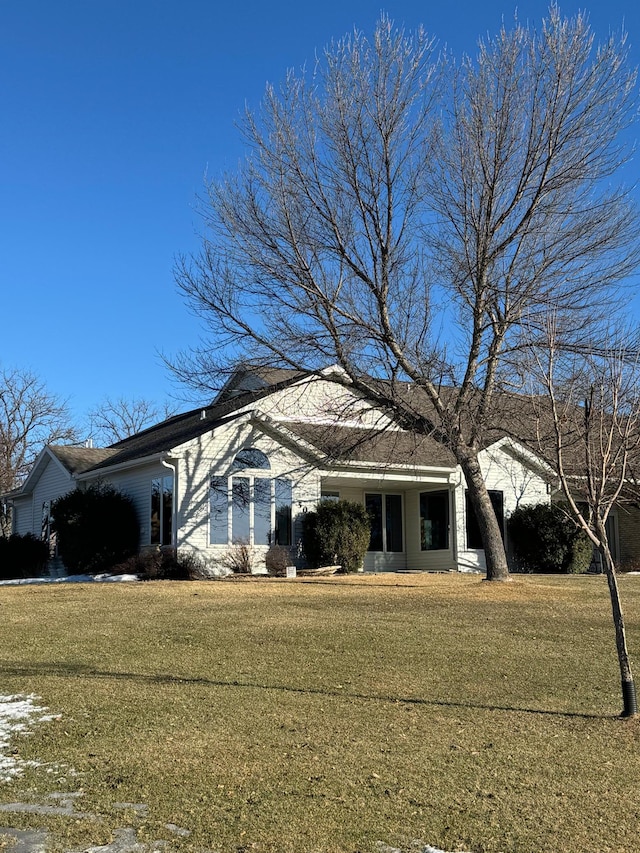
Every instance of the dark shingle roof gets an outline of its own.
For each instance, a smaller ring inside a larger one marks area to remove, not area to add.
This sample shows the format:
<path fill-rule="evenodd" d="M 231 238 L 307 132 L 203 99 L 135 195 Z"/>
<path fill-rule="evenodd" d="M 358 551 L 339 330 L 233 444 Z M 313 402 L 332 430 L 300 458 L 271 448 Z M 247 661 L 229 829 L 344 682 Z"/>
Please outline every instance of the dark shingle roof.
<path fill-rule="evenodd" d="M 107 460 L 113 455 L 114 451 L 109 448 L 90 448 L 84 447 L 55 445 L 48 448 L 53 454 L 69 472 L 73 475 L 81 473 Z"/>
<path fill-rule="evenodd" d="M 72 474 L 94 471 L 164 453 L 211 430 L 235 416 L 241 410 L 280 389 L 295 383 L 308 374 L 289 369 L 263 368 L 239 371 L 237 382 L 231 382 L 212 405 L 177 415 L 104 449 L 57 447 L 51 449 Z M 291 433 L 315 448 L 317 452 L 332 461 L 447 467 L 456 466 L 453 454 L 433 436 L 408 431 L 365 429 L 361 427 L 339 426 L 305 422 L 284 422 L 283 426 Z M 484 433 L 482 445 L 487 446 L 505 435 L 516 438 L 538 455 L 542 455 L 538 443 L 540 424 L 529 398 L 514 394 L 497 396 L 492 424 Z M 438 420 L 431 404 L 420 389 L 405 383 L 399 383 L 395 388 L 407 409 L 423 415 L 436 426 Z M 245 391 L 245 379 L 253 375 L 258 378 L 259 387 Z M 454 396 L 456 390 L 451 388 L 450 397 Z M 463 417 L 473 416 L 470 410 Z"/>
<path fill-rule="evenodd" d="M 282 426 L 315 448 L 329 460 L 337 462 L 353 462 L 372 463 L 390 465 L 409 465 L 439 467 L 455 467 L 455 460 L 450 451 L 432 437 L 394 429 L 380 430 L 302 422 L 287 422 Z"/>
<path fill-rule="evenodd" d="M 166 452 L 213 429 L 226 420 L 233 417 L 239 411 L 279 389 L 295 382 L 302 375 L 287 370 L 281 381 L 257 390 L 249 391 L 230 397 L 225 397 L 212 405 L 192 410 L 172 417 L 160 423 L 112 445 L 108 448 L 109 454 L 86 470 L 97 470 Z"/>

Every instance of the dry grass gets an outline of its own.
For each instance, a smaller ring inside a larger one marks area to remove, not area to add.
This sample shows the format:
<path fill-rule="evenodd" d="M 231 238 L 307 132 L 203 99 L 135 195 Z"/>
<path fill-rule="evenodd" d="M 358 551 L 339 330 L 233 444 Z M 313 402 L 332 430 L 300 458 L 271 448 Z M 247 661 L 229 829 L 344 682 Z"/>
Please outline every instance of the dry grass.
<path fill-rule="evenodd" d="M 136 822 L 141 840 L 170 838 L 167 822 L 190 829 L 191 836 L 171 843 L 189 850 L 349 853 L 374 851 L 377 841 L 408 848 L 415 838 L 447 850 L 464 849 L 479 853 L 637 853 L 640 804 L 640 728 L 637 721 L 619 721 L 620 689 L 606 585 L 602 577 L 521 578 L 509 584 L 485 584 L 474 577 L 396 575 L 319 579 L 6 588 L 0 590 L 2 691 L 36 693 L 63 721 L 43 724 L 19 743 L 20 755 L 73 768 L 80 776 L 36 770 L 1 791 L 4 802 L 37 800 L 54 790 L 83 790 L 78 808 L 101 816 L 98 821 L 47 817 L 61 850 L 107 841 L 113 828 Z M 620 578 L 632 653 L 640 667 L 640 577 Z M 11 815 L 12 825 L 43 826 L 42 816 Z M 115 803 L 147 803 L 149 812 L 139 817 Z"/>

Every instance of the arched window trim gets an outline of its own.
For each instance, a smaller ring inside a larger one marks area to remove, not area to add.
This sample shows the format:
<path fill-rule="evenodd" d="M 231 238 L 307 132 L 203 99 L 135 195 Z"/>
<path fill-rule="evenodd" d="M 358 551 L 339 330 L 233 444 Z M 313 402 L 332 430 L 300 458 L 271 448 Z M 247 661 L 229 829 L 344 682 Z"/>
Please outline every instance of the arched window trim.
<path fill-rule="evenodd" d="M 271 470 L 271 465 L 268 456 L 261 450 L 252 446 L 241 448 L 236 454 L 231 464 L 229 473 L 232 475 L 239 472 L 248 470 L 265 471 Z"/>

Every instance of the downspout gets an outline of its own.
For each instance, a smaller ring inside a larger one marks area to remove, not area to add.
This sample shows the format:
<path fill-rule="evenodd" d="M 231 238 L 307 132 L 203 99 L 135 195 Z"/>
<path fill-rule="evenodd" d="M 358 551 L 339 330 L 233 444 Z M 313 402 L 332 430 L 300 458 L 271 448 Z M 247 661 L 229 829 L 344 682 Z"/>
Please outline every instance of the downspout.
<path fill-rule="evenodd" d="M 171 547 L 177 552 L 177 525 L 178 515 L 177 510 L 178 502 L 177 497 L 178 487 L 177 466 L 173 463 L 168 462 L 164 459 L 159 460 L 163 466 L 172 472 L 173 478 L 172 503 L 172 538 Z"/>

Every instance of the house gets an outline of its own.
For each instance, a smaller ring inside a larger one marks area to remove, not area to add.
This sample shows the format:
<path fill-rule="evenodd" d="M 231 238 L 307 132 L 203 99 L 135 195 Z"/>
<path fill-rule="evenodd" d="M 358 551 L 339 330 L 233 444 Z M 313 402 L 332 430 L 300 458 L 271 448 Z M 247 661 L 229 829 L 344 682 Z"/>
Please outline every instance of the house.
<path fill-rule="evenodd" d="M 349 389 L 331 381 L 331 369 L 312 375 L 290 370 L 237 370 L 211 405 L 176 416 L 107 448 L 46 447 L 22 487 L 8 496 L 13 508 L 13 532 L 48 535 L 50 503 L 71 489 L 99 480 L 108 482 L 132 498 L 139 517 L 142 547 L 170 546 L 191 551 L 214 565 L 236 541 L 247 542 L 262 559 L 271 542 L 291 549 L 292 561 L 302 560 L 299 549 L 303 515 L 324 499 L 345 498 L 365 505 L 372 519 L 371 544 L 364 563 L 364 571 L 481 571 L 486 567 L 478 529 L 466 492 L 464 478 L 450 451 L 432 437 L 402 430 L 390 417 Z M 480 454 L 481 467 L 508 547 L 505 521 L 518 505 L 551 501 L 553 471 L 526 444 L 498 431 Z"/>

